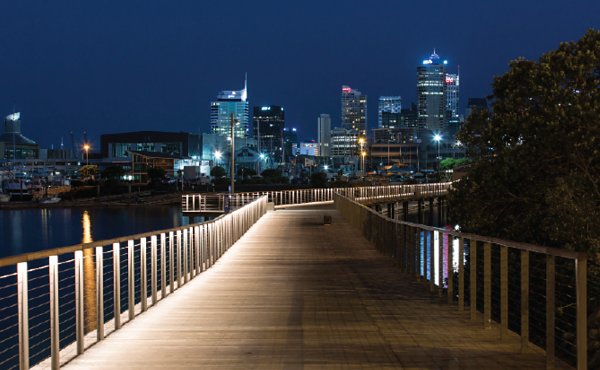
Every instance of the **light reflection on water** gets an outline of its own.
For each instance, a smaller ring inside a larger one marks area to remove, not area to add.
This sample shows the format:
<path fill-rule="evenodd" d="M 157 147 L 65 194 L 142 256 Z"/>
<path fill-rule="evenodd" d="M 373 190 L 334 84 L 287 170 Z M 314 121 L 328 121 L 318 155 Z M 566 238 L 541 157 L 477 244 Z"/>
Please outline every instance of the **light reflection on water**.
<path fill-rule="evenodd" d="M 190 224 L 188 218 L 181 215 L 180 206 L 145 206 L 143 207 L 103 208 L 52 208 L 42 209 L 0 210 L 0 257 L 83 243 L 94 240 L 100 240 Z"/>

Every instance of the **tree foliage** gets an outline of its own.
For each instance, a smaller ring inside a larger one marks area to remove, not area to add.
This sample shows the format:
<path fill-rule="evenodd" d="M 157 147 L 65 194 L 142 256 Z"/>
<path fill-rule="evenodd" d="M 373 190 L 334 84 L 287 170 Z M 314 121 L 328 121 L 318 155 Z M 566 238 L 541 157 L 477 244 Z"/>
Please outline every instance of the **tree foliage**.
<path fill-rule="evenodd" d="M 493 81 L 492 111 L 476 111 L 469 116 L 457 138 L 467 146 L 467 152 L 473 162 L 469 175 L 457 184 L 456 189 L 451 195 L 451 215 L 466 231 L 552 246 L 594 252 L 600 251 L 600 229 L 597 225 L 600 215 L 600 32 L 591 29 L 577 42 L 564 43 L 556 50 L 543 55 L 538 62 L 519 59 L 512 61 L 508 72 Z"/>
<path fill-rule="evenodd" d="M 226 172 L 224 168 L 220 166 L 215 166 L 211 169 L 210 174 L 211 176 L 215 178 L 220 178 L 225 176 L 226 174 Z"/>

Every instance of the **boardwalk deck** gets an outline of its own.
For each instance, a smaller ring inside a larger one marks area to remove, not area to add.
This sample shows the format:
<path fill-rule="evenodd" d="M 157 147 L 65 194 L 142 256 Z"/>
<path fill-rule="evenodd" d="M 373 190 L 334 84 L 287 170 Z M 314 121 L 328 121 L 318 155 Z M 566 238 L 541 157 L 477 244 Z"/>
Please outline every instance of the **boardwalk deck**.
<path fill-rule="evenodd" d="M 470 369 L 545 368 L 544 356 L 539 350 L 519 354 L 519 342 L 516 338 L 500 340 L 498 331 L 469 321 L 468 314 L 459 312 L 428 293 L 427 287 L 404 276 L 341 218 L 335 209 L 290 209 L 269 212 L 212 268 L 139 317 L 67 365 L 66 369 L 212 369 L 405 369 L 427 368 Z M 324 213 L 334 216 L 332 225 L 323 225 Z"/>

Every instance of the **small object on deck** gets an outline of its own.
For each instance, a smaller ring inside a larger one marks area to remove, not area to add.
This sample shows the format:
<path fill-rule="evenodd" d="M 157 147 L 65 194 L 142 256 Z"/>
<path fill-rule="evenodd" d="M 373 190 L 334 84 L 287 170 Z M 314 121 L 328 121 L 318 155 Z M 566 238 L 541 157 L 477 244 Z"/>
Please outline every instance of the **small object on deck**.
<path fill-rule="evenodd" d="M 323 223 L 324 225 L 331 224 L 332 222 L 332 217 L 329 215 L 324 215 L 324 219 Z"/>

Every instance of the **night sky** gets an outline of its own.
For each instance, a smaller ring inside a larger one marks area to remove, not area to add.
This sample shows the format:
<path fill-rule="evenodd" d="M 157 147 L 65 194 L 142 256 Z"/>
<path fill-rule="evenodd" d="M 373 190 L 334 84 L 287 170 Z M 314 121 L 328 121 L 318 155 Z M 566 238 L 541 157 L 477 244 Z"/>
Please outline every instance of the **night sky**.
<path fill-rule="evenodd" d="M 86 128 L 95 149 L 99 149 L 99 135 L 103 133 L 143 130 L 209 132 L 209 104 L 221 89 L 242 89 L 244 73 L 248 73 L 250 106 L 267 104 L 282 105 L 286 108 L 286 126 L 299 128 L 301 138 L 315 138 L 317 114 L 331 113 L 334 126 L 340 122 L 340 85 L 347 84 L 369 95 L 369 127 L 376 126 L 377 98 L 381 95 L 402 95 L 404 107 L 415 101 L 416 67 L 434 48 L 443 59 L 448 59 L 450 72 L 460 65 L 462 107 L 468 98 L 490 95 L 493 76 L 504 73 L 510 60 L 520 56 L 536 60 L 542 53 L 556 48 L 561 41 L 572 41 L 581 37 L 589 27 L 600 28 L 600 1 L 484 1 L 312 1 L 183 1 L 133 0 L 119 1 L 4 1 L 0 2 L 0 116 L 20 110 L 24 135 L 47 147 L 59 145 L 61 136 L 69 143 L 69 131 L 73 130 L 79 143 Z"/>

